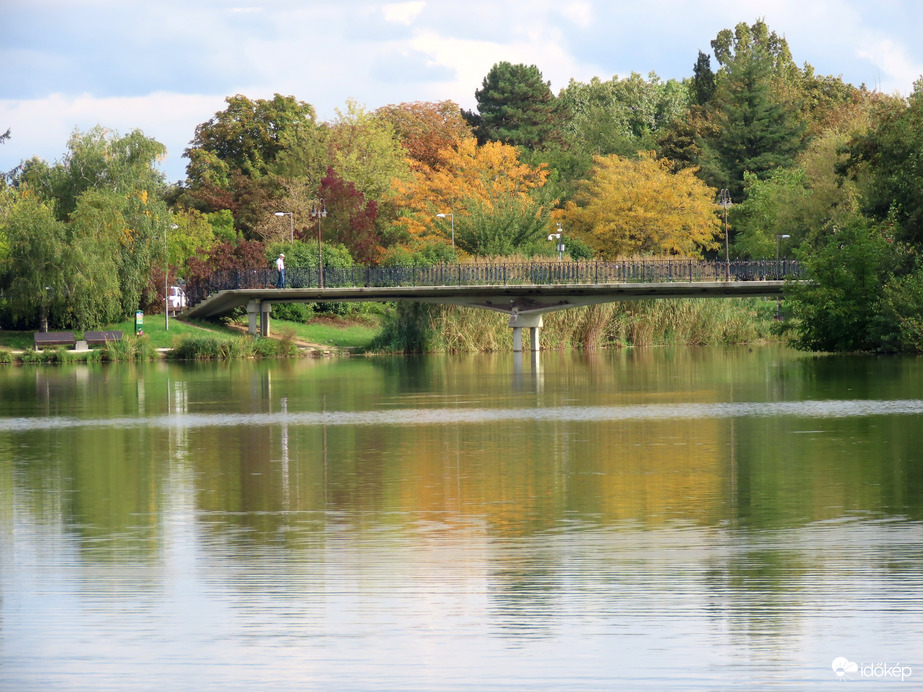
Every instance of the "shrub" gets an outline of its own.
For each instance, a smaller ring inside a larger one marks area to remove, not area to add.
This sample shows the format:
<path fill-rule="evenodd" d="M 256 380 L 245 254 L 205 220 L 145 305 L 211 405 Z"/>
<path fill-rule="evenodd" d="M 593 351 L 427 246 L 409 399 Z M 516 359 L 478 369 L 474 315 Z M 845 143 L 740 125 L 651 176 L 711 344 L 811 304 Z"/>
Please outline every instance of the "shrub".
<path fill-rule="evenodd" d="M 107 341 L 101 352 L 100 358 L 107 361 L 114 362 L 151 361 L 159 357 L 159 353 L 150 341 L 148 335 L 135 336 L 126 334 L 120 341 Z"/>

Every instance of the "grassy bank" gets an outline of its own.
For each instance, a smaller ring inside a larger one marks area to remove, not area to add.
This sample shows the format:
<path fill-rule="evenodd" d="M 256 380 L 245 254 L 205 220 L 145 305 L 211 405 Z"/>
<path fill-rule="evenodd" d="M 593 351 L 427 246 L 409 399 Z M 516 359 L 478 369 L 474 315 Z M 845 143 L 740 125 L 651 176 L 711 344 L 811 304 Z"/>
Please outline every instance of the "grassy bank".
<path fill-rule="evenodd" d="M 374 320 L 357 321 L 332 317 L 317 318 L 307 324 L 272 320 L 272 338 L 258 338 L 245 333 L 246 326 L 242 324 L 171 319 L 167 330 L 162 316 L 145 319 L 143 335 L 134 335 L 134 321 L 129 320 L 106 326 L 105 330 L 122 330 L 123 340 L 80 352 L 61 347 L 33 350 L 33 332 L 0 330 L 0 363 L 48 363 L 122 361 L 146 361 L 165 357 L 188 360 L 287 357 L 320 351 L 336 352 L 361 349 L 371 343 L 378 330 L 378 322 Z M 74 335 L 79 341 L 84 335 L 77 330 Z"/>
<path fill-rule="evenodd" d="M 693 299 L 630 301 L 557 311 L 544 315 L 541 342 L 544 349 L 590 349 L 634 346 L 639 347 L 662 345 L 710 345 L 752 343 L 780 338 L 774 317 L 775 301 L 753 298 L 747 299 L 729 298 L 725 299 Z M 450 306 L 408 304 L 397 307 L 393 317 L 370 348 L 386 352 L 464 352 L 509 350 L 512 346 L 512 333 L 505 315 L 478 309 Z"/>

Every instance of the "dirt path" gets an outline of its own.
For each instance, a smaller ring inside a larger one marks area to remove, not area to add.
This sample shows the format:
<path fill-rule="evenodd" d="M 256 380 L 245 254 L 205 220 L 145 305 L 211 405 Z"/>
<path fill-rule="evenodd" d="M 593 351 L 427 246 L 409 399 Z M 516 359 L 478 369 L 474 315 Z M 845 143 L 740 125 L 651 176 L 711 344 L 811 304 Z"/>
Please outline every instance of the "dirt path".
<path fill-rule="evenodd" d="M 309 349 L 326 352 L 338 352 L 342 350 L 329 344 L 322 344 L 305 340 L 296 337 L 291 340 L 300 348 Z M 227 327 L 243 335 L 248 334 L 248 329 L 245 325 L 235 324 L 228 324 Z M 270 337 L 274 339 L 279 337 Z"/>

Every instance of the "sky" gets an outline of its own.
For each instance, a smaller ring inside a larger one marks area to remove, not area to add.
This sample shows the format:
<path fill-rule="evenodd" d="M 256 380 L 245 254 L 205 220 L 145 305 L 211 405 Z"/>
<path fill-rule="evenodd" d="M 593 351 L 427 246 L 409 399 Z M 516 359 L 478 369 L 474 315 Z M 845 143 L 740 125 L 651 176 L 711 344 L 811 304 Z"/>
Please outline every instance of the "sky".
<path fill-rule="evenodd" d="M 818 74 L 840 76 L 849 83 L 907 96 L 923 71 L 923 2 L 917 0 L 663 0 L 413 0 L 406 2 L 372 2 L 365 0 L 0 0 L 0 135 L 9 128 L 12 138 L 0 146 L 0 171 L 7 171 L 35 155 L 51 163 L 63 159 L 71 134 L 100 126 L 123 135 L 137 129 L 167 146 L 168 156 L 160 165 L 169 183 L 184 180 L 187 161 L 182 155 L 198 126 L 226 108 L 225 98 L 240 93 L 253 100 L 288 94 L 315 107 L 320 120 L 332 121 L 351 99 L 369 110 L 401 102 L 451 100 L 468 109 L 476 109 L 475 92 L 492 66 L 501 61 L 537 66 L 556 94 L 572 79 L 580 82 L 654 72 L 664 80 L 690 77 L 699 51 L 711 53 L 710 43 L 720 30 L 763 19 L 771 30 L 786 37 L 796 64 L 810 63 Z"/>

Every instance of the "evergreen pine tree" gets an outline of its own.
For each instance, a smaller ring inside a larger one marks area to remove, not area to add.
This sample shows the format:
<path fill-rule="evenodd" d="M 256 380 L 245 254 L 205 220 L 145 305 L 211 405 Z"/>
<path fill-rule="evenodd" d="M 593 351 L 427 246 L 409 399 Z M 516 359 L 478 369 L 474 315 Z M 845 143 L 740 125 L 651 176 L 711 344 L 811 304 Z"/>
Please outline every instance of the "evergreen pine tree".
<path fill-rule="evenodd" d="M 557 140 L 559 110 L 556 99 L 550 88 L 550 82 L 543 81 L 541 73 L 537 67 L 501 62 L 494 65 L 483 81 L 481 89 L 476 90 L 477 112 L 463 111 L 463 115 L 473 128 L 480 144 L 492 141 L 534 149 Z"/>
<path fill-rule="evenodd" d="M 741 56 L 726 66 L 727 70 L 708 108 L 713 130 L 699 143 L 702 151 L 702 173 L 711 186 L 729 189 L 733 199 L 742 199 L 744 195 L 743 177 L 745 172 L 752 173 L 762 180 L 774 169 L 791 165 L 796 154 L 803 148 L 805 126 L 798 113 L 797 107 L 778 98 L 772 84 L 772 57 L 765 51 L 757 49 L 745 57 Z"/>
<path fill-rule="evenodd" d="M 715 75 L 711 68 L 709 55 L 699 51 L 697 60 L 693 68 L 693 96 L 697 105 L 703 106 L 709 102 L 713 96 L 716 90 L 716 80 Z"/>

